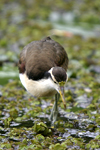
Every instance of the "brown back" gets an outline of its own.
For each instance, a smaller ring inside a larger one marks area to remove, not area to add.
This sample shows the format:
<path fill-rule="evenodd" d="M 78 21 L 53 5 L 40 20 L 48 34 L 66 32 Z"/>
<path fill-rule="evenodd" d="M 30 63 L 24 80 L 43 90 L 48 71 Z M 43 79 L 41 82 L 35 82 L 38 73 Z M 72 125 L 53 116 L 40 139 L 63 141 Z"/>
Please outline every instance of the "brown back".
<path fill-rule="evenodd" d="M 68 58 L 67 54 L 62 46 L 58 43 L 53 40 L 49 37 L 46 37 L 45 39 L 38 41 L 34 41 L 29 44 L 26 46 L 24 48 L 20 55 L 19 66 L 19 71 L 20 73 L 24 73 L 26 70 L 26 73 L 30 79 L 37 80 L 41 79 L 46 71 L 50 70 L 52 67 L 59 66 L 67 70 L 68 64 Z"/>

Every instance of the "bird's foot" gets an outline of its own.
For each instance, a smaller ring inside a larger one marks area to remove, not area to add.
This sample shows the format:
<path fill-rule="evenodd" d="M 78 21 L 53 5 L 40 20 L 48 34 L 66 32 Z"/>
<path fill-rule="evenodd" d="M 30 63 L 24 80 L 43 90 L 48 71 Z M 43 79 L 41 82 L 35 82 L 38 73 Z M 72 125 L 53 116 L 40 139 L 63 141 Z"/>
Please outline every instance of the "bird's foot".
<path fill-rule="evenodd" d="M 57 121 L 58 113 L 58 107 L 57 103 L 59 98 L 59 94 L 57 94 L 59 93 L 55 94 L 55 100 L 54 105 L 52 109 L 50 117 L 51 125 L 55 125 L 53 124 Z"/>

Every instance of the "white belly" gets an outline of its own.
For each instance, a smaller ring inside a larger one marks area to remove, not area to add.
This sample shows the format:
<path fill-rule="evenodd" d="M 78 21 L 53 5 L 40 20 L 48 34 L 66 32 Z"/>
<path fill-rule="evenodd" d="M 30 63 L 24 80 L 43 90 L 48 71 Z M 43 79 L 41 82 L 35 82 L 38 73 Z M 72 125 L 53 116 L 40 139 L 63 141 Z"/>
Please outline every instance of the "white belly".
<path fill-rule="evenodd" d="M 19 76 L 21 81 L 23 85 L 29 93 L 33 95 L 33 96 L 40 97 L 51 96 L 55 94 L 56 94 L 57 91 L 56 90 L 57 86 L 56 88 L 57 85 L 53 82 L 51 78 L 47 79 L 43 79 L 41 80 L 35 81 L 31 79 L 29 80 L 26 75 L 27 74 L 20 74 Z"/>

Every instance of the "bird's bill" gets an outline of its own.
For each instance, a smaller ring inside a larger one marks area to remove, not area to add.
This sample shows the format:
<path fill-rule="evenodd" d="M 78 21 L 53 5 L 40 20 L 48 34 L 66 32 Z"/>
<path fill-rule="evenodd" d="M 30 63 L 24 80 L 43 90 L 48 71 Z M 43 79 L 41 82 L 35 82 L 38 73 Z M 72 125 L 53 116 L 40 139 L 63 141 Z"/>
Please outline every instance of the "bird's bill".
<path fill-rule="evenodd" d="M 60 86 L 59 89 L 59 93 L 61 97 L 62 101 L 64 105 L 65 110 L 66 109 L 66 105 L 64 93 L 64 86 Z"/>

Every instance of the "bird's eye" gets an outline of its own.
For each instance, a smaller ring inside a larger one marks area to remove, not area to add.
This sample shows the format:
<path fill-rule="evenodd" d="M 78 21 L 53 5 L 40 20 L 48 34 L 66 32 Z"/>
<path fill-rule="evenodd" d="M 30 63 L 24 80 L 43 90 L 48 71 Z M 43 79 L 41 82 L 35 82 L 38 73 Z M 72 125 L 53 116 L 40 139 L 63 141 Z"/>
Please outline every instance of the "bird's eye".
<path fill-rule="evenodd" d="M 55 84 L 58 84 L 56 83 L 58 82 L 54 81 Z"/>

